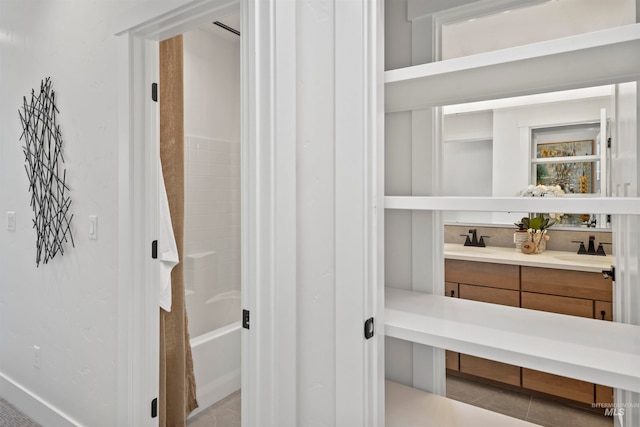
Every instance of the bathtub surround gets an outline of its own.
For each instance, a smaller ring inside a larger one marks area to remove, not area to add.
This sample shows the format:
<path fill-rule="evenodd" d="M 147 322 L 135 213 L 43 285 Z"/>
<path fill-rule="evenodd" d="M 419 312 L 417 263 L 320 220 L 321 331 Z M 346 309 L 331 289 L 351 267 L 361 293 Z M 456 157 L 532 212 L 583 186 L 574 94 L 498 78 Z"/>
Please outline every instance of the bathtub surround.
<path fill-rule="evenodd" d="M 160 153 L 167 195 L 179 257 L 183 260 L 184 216 L 184 133 L 183 74 L 183 39 L 182 35 L 160 42 Z M 172 309 L 170 313 L 160 309 L 160 365 L 159 426 L 181 427 L 186 425 L 186 418 L 197 406 L 193 365 L 184 297 L 183 262 L 180 262 L 172 271 Z"/>
<path fill-rule="evenodd" d="M 185 284 L 187 292 L 187 309 L 190 319 L 190 334 L 195 337 L 239 320 L 240 309 L 240 146 L 237 142 L 190 136 L 185 139 L 188 158 L 185 163 L 185 177 L 186 181 L 185 198 Z"/>

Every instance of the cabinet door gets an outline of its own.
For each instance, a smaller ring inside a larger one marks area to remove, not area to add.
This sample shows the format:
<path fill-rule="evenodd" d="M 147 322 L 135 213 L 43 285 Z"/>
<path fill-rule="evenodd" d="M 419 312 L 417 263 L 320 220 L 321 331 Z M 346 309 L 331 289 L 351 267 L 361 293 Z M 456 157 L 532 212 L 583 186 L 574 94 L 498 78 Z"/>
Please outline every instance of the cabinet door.
<path fill-rule="evenodd" d="M 446 281 L 448 282 L 445 282 L 445 296 L 447 296 L 457 298 L 459 297 L 458 284 L 459 283 L 450 282 Z"/>
<path fill-rule="evenodd" d="M 461 372 L 496 381 L 516 386 L 521 386 L 520 375 L 521 368 L 516 366 L 464 354 L 460 354 L 459 358 L 460 368 Z"/>
<path fill-rule="evenodd" d="M 459 287 L 460 298 L 497 304 L 519 307 L 520 305 L 520 296 L 518 291 L 481 286 L 477 286 L 464 284 L 460 284 Z"/>
<path fill-rule="evenodd" d="M 614 400 L 614 388 L 597 384 L 595 386 L 595 403 L 607 403 L 612 404 Z"/>
<path fill-rule="evenodd" d="M 526 292 L 521 292 L 521 300 L 522 308 L 526 308 L 543 311 L 570 315 L 584 317 L 593 318 L 593 302 L 592 300 L 534 293 Z"/>
<path fill-rule="evenodd" d="M 521 280 L 522 290 L 532 292 L 604 301 L 612 301 L 612 284 L 611 279 L 606 279 L 599 273 L 563 270 L 523 266 L 521 269 Z"/>
<path fill-rule="evenodd" d="M 520 290 L 520 267 L 516 265 L 508 265 L 459 260 L 445 259 L 445 280 L 451 282 L 462 283 L 516 290 Z"/>
<path fill-rule="evenodd" d="M 595 301 L 595 308 L 594 317 L 597 319 L 611 321 L 613 320 L 612 317 L 613 306 L 611 302 L 601 301 Z"/>
<path fill-rule="evenodd" d="M 449 370 L 458 371 L 459 369 L 459 353 L 457 352 L 446 350 L 446 369 Z"/>
<path fill-rule="evenodd" d="M 459 371 L 459 353 L 447 350 L 446 351 L 446 369 L 450 370 Z M 459 298 L 458 283 L 450 282 L 445 282 L 445 296 L 456 298 Z"/>
<path fill-rule="evenodd" d="M 613 306 L 611 302 L 599 301 L 595 301 L 594 306 L 595 310 L 594 314 L 594 318 L 608 321 L 612 321 Z M 613 403 L 614 399 L 614 388 L 597 384 L 595 386 L 595 403 Z"/>
<path fill-rule="evenodd" d="M 546 393 L 576 401 L 590 404 L 594 402 L 594 384 L 583 381 L 529 369 L 522 367 L 522 386 L 525 388 Z"/>
<path fill-rule="evenodd" d="M 520 386 L 520 367 L 464 354 L 459 354 L 459 361 L 460 371 L 469 374 L 499 382 L 517 386 Z M 461 283 L 459 286 L 460 298 L 504 305 L 519 306 L 519 292 L 515 290 L 511 290 L 480 286 L 469 285 Z"/>

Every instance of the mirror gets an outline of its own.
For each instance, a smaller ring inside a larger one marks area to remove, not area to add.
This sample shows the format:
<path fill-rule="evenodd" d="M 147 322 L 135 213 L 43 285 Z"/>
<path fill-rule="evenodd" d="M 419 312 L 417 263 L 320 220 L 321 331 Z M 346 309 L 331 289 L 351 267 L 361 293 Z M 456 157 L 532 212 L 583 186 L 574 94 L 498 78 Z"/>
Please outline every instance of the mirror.
<path fill-rule="evenodd" d="M 604 193 L 608 194 L 608 160 L 606 147 L 601 149 L 607 142 L 615 104 L 615 87 L 611 85 L 598 87 L 443 107 L 442 148 L 442 196 L 491 196 L 512 197 L 541 190 L 551 192 L 551 187 L 558 186 L 565 197 L 581 197 Z M 462 223 L 511 225 L 530 213 L 524 212 L 447 212 L 443 220 L 447 223 Z M 610 226 L 605 215 L 593 215 L 586 213 L 564 213 L 554 227 L 606 228 Z M 527 187 L 539 185 L 550 187 L 529 188 L 528 193 L 524 194 Z"/>

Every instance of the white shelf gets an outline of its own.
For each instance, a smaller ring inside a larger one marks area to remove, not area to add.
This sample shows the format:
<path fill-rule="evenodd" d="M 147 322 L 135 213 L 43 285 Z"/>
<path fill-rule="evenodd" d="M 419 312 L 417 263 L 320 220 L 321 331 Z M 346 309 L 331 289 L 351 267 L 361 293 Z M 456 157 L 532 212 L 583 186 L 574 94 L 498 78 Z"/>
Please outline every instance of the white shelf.
<path fill-rule="evenodd" d="M 492 141 L 494 136 L 490 135 L 489 136 L 483 137 L 468 138 L 462 139 L 453 139 L 443 140 L 443 143 L 447 144 L 448 143 L 476 143 L 481 142 Z"/>
<path fill-rule="evenodd" d="M 387 336 L 476 356 L 635 392 L 640 392 L 640 327 L 631 325 L 557 314 L 396 289 L 385 288 L 385 332 Z"/>
<path fill-rule="evenodd" d="M 385 72 L 385 112 L 402 111 L 506 97 L 526 95 L 631 81 L 639 76 L 640 68 L 640 23 L 537 43 L 485 53 L 404 68 Z"/>
<path fill-rule="evenodd" d="M 460 211 L 493 212 L 559 212 L 570 213 L 589 212 L 595 214 L 611 214 L 636 215 L 640 214 L 640 198 L 596 197 L 452 197 L 434 196 L 430 197 L 412 196 L 385 196 L 385 209 L 423 210 Z"/>
<path fill-rule="evenodd" d="M 390 381 L 385 381 L 385 427 L 466 427 L 470 426 L 483 427 L 525 427 L 534 426 L 534 424 L 481 408 L 430 393 Z"/>

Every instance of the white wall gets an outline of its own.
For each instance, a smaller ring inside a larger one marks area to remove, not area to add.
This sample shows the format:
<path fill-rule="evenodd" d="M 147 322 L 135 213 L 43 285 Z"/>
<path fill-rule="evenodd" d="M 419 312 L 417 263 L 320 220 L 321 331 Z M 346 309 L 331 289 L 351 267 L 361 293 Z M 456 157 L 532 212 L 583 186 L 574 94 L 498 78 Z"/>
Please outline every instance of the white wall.
<path fill-rule="evenodd" d="M 492 192 L 493 146 L 493 121 L 492 110 L 462 114 L 453 114 L 444 116 L 442 154 L 443 158 L 442 175 L 442 194 L 448 196 L 490 196 Z M 492 213 L 486 212 L 444 212 L 443 216 L 444 222 L 464 222 L 477 223 L 490 222 Z"/>
<path fill-rule="evenodd" d="M 531 128 L 570 124 L 588 121 L 599 121 L 601 108 L 607 108 L 608 118 L 613 116 L 613 97 L 598 97 L 589 99 L 540 104 L 510 108 L 501 108 L 490 111 L 445 116 L 444 123 L 445 140 L 452 140 L 493 137 L 492 145 L 485 141 L 445 143 L 443 148 L 444 164 L 443 188 L 446 195 L 490 195 L 512 197 L 529 184 L 530 158 L 529 152 L 530 148 L 529 136 Z M 489 222 L 498 222 L 509 224 L 519 218 L 520 214 L 510 214 L 495 213 L 487 218 L 486 213 L 469 214 L 463 212 L 445 217 L 448 221 Z M 486 124 L 487 118 L 494 117 L 491 125 Z M 479 167 L 482 163 L 486 164 L 486 168 Z"/>
<path fill-rule="evenodd" d="M 240 315 L 240 143 L 239 139 L 240 101 L 240 37 L 210 24 L 208 29 L 199 29 L 184 34 L 185 110 L 185 280 L 190 334 L 195 337 L 238 320 Z"/>
<path fill-rule="evenodd" d="M 0 4 L 0 184 L 0 343 L 0 395 L 10 398 L 17 389 L 4 380 L 9 379 L 51 406 L 82 424 L 94 426 L 116 426 L 118 260 L 117 184 L 118 180 L 117 123 L 117 72 L 116 37 L 113 33 L 117 18 L 137 2 L 133 1 L 108 2 L 3 0 Z M 32 213 L 20 140 L 21 128 L 17 113 L 22 101 L 47 76 L 51 76 L 56 94 L 64 146 L 65 165 L 72 201 L 74 248 L 67 244 L 64 256 L 57 255 L 49 264 L 35 268 L 35 235 L 31 225 Z M 98 215 L 98 240 L 88 240 L 88 215 Z M 16 211 L 17 231 L 7 231 L 6 211 Z M 41 347 L 41 368 L 33 367 L 33 345 Z M 56 419 L 39 417 L 44 425 L 56 425 Z"/>
<path fill-rule="evenodd" d="M 561 0 L 548 2 L 503 13 L 443 26 L 442 33 L 442 59 L 447 59 L 553 39 L 635 23 L 635 0 Z"/>

